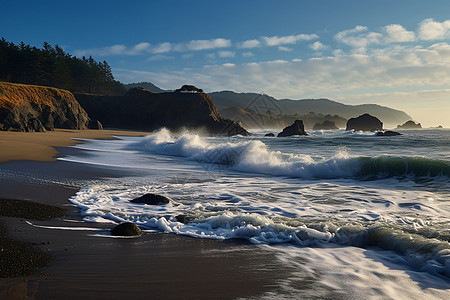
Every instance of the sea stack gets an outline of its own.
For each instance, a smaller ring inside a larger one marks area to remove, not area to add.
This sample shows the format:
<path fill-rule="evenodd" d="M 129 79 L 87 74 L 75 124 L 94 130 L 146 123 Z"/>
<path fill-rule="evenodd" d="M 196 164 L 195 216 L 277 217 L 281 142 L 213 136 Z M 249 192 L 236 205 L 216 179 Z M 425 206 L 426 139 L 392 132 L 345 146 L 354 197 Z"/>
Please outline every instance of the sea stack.
<path fill-rule="evenodd" d="M 414 121 L 410 120 L 401 125 L 399 125 L 398 124 L 397 129 L 421 129 L 422 127 L 420 123 L 415 123 Z"/>
<path fill-rule="evenodd" d="M 377 118 L 366 113 L 356 118 L 352 118 L 348 120 L 346 128 L 347 131 L 351 130 L 360 131 L 382 131 L 383 127 L 383 123 Z"/>
<path fill-rule="evenodd" d="M 304 127 L 304 125 L 302 120 L 295 120 L 295 122 L 291 125 L 285 128 L 284 128 L 282 132 L 278 134 L 278 137 L 286 137 L 296 135 L 309 135 L 305 132 Z"/>

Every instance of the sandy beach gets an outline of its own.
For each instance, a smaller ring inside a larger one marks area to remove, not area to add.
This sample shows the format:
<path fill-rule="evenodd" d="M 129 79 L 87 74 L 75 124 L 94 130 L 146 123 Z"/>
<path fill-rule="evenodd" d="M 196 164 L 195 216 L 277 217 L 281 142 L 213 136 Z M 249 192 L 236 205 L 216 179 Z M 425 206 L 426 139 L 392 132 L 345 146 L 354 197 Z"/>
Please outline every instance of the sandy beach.
<path fill-rule="evenodd" d="M 224 242 L 206 239 L 198 239 L 162 233 L 146 233 L 136 238 L 108 238 L 96 236 L 95 232 L 111 229 L 112 224 L 98 224 L 81 222 L 78 208 L 66 200 L 78 190 L 77 179 L 98 179 L 124 176 L 126 172 L 120 169 L 102 168 L 55 160 L 55 156 L 76 150 L 64 147 L 78 143 L 73 138 L 110 138 L 114 135 L 145 135 L 141 132 L 115 131 L 96 131 L 56 130 L 44 133 L 0 132 L 0 199 L 15 199 L 56 206 L 64 209 L 63 216 L 49 220 L 36 220 L 32 218 L 0 216 L 0 221 L 6 230 L 5 234 L 7 238 L 26 243 L 34 249 L 52 257 L 44 267 L 33 270 L 30 274 L 9 278 L 0 278 L 0 299 L 105 299 L 131 297 L 136 299 L 161 298 L 169 299 L 173 298 L 200 299 L 212 298 L 229 299 L 244 297 L 258 297 L 278 288 L 283 277 L 288 275 L 286 267 L 279 263 L 272 253 L 240 241 Z M 42 227 L 63 227 L 67 230 L 51 229 Z M 90 230 L 76 230 L 81 227 Z"/>

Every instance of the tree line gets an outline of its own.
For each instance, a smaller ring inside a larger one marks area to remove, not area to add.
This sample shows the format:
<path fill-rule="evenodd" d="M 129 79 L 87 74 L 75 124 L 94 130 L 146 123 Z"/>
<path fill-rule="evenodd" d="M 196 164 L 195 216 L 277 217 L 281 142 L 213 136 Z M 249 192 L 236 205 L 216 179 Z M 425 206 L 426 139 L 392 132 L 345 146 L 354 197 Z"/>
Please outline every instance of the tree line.
<path fill-rule="evenodd" d="M 17 45 L 2 38 L 0 41 L 0 81 L 47 86 L 65 89 L 73 92 L 114 95 L 122 95 L 126 90 L 123 84 L 115 80 L 110 67 L 106 61 L 100 62 L 95 61 L 91 56 L 88 58 L 84 57 L 78 58 L 67 53 L 58 45 L 52 46 L 45 41 L 42 48 L 33 47 L 22 42 Z"/>

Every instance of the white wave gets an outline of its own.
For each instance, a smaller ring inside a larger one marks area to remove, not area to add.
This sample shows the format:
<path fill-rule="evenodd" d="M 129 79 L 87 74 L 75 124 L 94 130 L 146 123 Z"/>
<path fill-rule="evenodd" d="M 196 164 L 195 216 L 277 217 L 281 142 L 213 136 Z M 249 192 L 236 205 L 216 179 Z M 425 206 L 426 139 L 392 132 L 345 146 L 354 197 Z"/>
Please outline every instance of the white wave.
<path fill-rule="evenodd" d="M 206 139 L 194 134 L 186 133 L 178 137 L 172 136 L 168 130 L 162 129 L 154 134 L 146 137 L 144 142 L 139 142 L 135 145 L 139 149 L 158 154 L 184 157 L 197 162 L 215 164 L 228 165 L 233 170 L 245 172 L 281 176 L 299 177 L 310 178 L 335 178 L 353 176 L 359 172 L 359 163 L 357 157 L 350 156 L 346 150 L 341 150 L 332 157 L 328 158 L 313 159 L 309 154 L 301 154 L 283 153 L 279 151 L 271 151 L 261 140 L 233 140 L 233 142 L 228 142 L 210 143 Z"/>

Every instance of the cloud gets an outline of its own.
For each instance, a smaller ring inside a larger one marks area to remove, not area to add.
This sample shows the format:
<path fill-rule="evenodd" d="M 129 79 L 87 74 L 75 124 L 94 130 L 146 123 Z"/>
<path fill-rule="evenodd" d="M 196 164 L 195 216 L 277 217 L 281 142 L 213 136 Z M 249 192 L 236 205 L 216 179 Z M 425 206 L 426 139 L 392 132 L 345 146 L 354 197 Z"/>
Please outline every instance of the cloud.
<path fill-rule="evenodd" d="M 315 43 L 309 45 L 310 48 L 316 51 L 324 50 L 328 48 L 329 47 L 323 44 L 319 41 L 318 41 L 314 42 Z"/>
<path fill-rule="evenodd" d="M 297 41 L 307 41 L 315 39 L 319 38 L 318 37 L 318 35 L 314 34 L 301 34 L 297 35 L 293 35 L 285 36 L 277 37 L 279 36 L 267 37 L 266 36 L 262 37 L 262 39 L 268 47 L 269 46 L 277 46 L 287 44 L 296 44 Z"/>
<path fill-rule="evenodd" d="M 358 25 L 354 29 L 346 30 L 336 33 L 335 38 L 337 41 L 350 46 L 360 48 L 364 48 L 371 44 L 376 44 L 380 43 L 382 39 L 382 34 L 374 32 L 368 32 L 368 27 Z"/>
<path fill-rule="evenodd" d="M 385 41 L 386 43 L 403 42 L 410 42 L 415 41 L 415 33 L 411 31 L 407 31 L 404 27 L 398 24 L 392 24 L 384 27 L 385 33 L 386 31 Z"/>
<path fill-rule="evenodd" d="M 157 45 L 151 49 L 151 52 L 156 54 L 161 53 L 165 53 L 170 52 L 173 48 L 172 44 L 168 42 L 164 42 Z"/>
<path fill-rule="evenodd" d="M 251 39 L 253 40 L 247 40 L 240 43 L 238 45 L 239 48 L 253 48 L 262 46 L 260 41 L 256 39 Z"/>
<path fill-rule="evenodd" d="M 293 51 L 293 49 L 288 47 L 283 46 L 279 46 L 278 49 L 280 51 L 289 52 Z"/>
<path fill-rule="evenodd" d="M 227 39 L 221 38 L 215 38 L 217 39 L 203 40 L 193 40 L 189 42 L 185 45 L 188 50 L 196 51 L 203 50 L 207 50 L 219 48 L 226 48 L 231 47 L 231 41 Z"/>
<path fill-rule="evenodd" d="M 253 53 L 249 51 L 250 52 L 243 52 L 242 55 L 244 57 L 251 57 L 255 55 Z"/>
<path fill-rule="evenodd" d="M 231 58 L 235 56 L 235 52 L 229 51 L 219 51 L 218 54 L 219 57 L 224 58 Z"/>
<path fill-rule="evenodd" d="M 82 50 L 75 50 L 74 53 L 75 55 L 80 57 L 83 56 L 96 55 L 103 56 L 124 55 L 129 55 L 129 52 L 126 46 L 119 44 L 111 46 L 100 48 L 94 48 Z"/>
<path fill-rule="evenodd" d="M 421 40 L 440 40 L 450 38 L 450 19 L 443 22 L 437 22 L 430 18 L 422 21 L 419 25 L 418 31 L 418 35 Z"/>
<path fill-rule="evenodd" d="M 152 61 L 169 60 L 173 59 L 175 58 L 171 56 L 161 55 L 163 54 L 160 54 L 152 56 L 146 60 L 148 61 Z"/>

